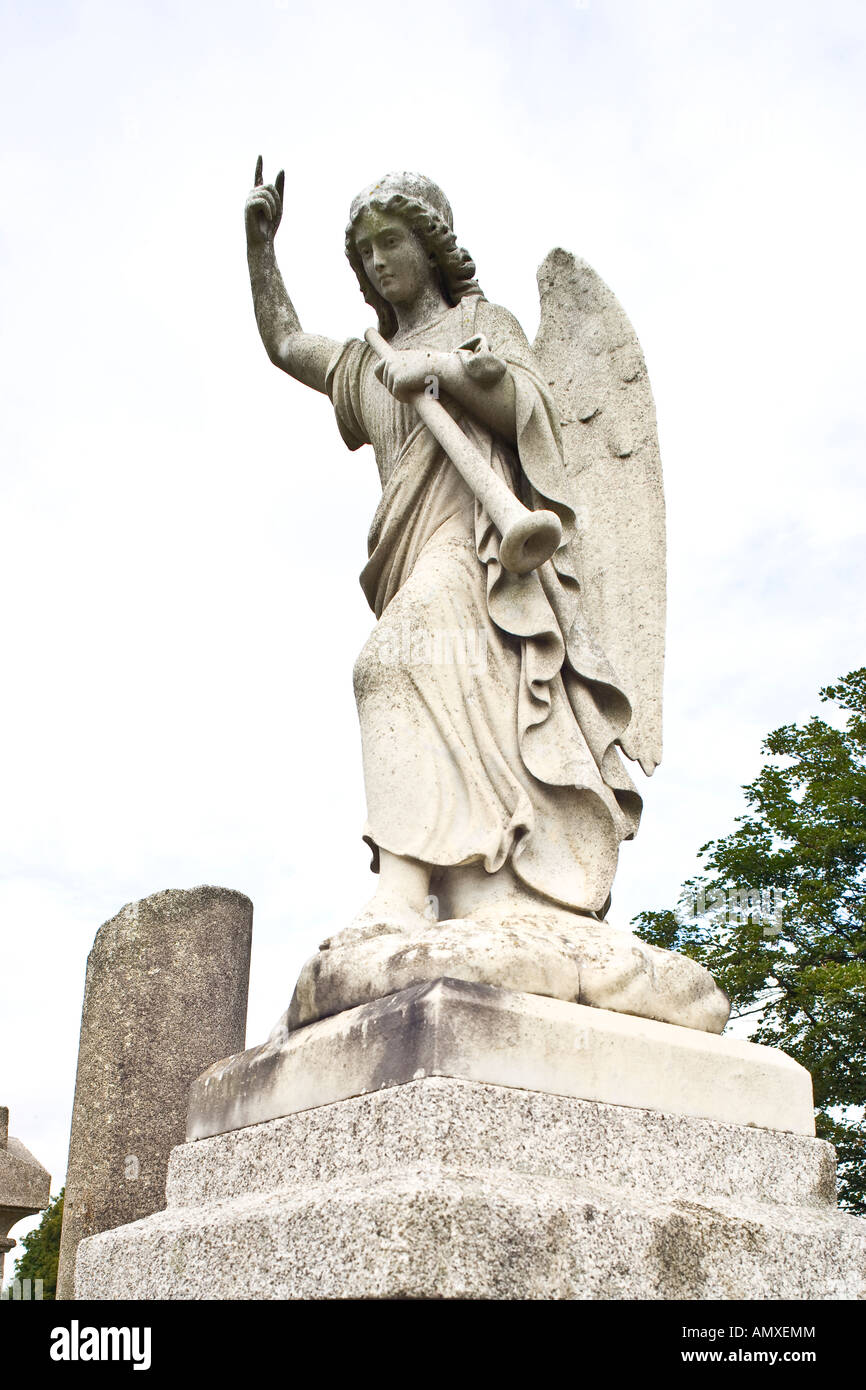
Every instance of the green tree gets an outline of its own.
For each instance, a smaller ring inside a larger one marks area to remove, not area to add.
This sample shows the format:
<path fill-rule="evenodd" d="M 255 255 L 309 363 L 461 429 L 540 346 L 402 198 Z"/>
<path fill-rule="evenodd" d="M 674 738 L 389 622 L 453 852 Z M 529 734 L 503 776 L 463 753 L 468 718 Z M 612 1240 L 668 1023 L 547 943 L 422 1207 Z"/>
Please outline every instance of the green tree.
<path fill-rule="evenodd" d="M 22 1238 L 20 1243 L 24 1252 L 16 1261 L 15 1279 L 43 1280 L 43 1300 L 55 1299 L 63 1210 L 64 1188 L 60 1193 L 52 1200 L 43 1214 L 40 1224 L 27 1235 Z"/>
<path fill-rule="evenodd" d="M 744 787 L 749 811 L 737 819 L 736 831 L 701 848 L 703 872 L 685 884 L 677 910 L 645 911 L 633 920 L 639 934 L 656 945 L 679 951 L 706 966 L 730 996 L 734 1016 L 755 1016 L 751 1040 L 783 1049 L 813 1073 L 817 1133 L 838 1148 L 841 1205 L 856 1213 L 866 1213 L 866 772 L 866 668 L 860 668 L 820 691 L 821 700 L 835 702 L 841 716 L 834 724 L 815 716 L 801 726 L 789 725 L 770 733 L 761 747 L 767 762 L 754 782 Z"/>

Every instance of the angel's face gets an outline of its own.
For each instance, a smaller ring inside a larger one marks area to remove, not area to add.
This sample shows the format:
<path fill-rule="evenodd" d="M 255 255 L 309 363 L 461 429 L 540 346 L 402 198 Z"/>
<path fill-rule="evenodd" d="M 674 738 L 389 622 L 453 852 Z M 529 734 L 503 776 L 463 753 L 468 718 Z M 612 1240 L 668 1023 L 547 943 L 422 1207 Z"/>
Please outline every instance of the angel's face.
<path fill-rule="evenodd" d="M 407 305 L 413 303 L 436 282 L 436 270 L 423 246 L 409 226 L 399 218 L 385 212 L 368 209 L 359 218 L 355 235 L 356 246 L 366 273 L 374 289 L 387 301 L 393 305 Z"/>

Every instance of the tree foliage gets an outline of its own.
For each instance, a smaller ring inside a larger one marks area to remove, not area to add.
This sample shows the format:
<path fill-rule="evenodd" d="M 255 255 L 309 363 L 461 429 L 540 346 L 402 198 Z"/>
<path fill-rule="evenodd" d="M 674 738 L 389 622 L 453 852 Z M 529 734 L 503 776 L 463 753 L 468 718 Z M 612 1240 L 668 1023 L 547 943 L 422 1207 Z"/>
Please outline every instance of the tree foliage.
<path fill-rule="evenodd" d="M 24 1252 L 16 1261 L 15 1278 L 19 1280 L 29 1279 L 34 1281 L 40 1278 L 43 1282 L 43 1300 L 55 1299 L 63 1212 L 64 1188 L 52 1200 L 43 1214 L 40 1224 L 22 1238 L 20 1243 Z"/>
<path fill-rule="evenodd" d="M 769 734 L 761 748 L 768 761 L 754 782 L 744 788 L 749 810 L 737 820 L 736 831 L 701 848 L 704 872 L 685 884 L 678 910 L 646 911 L 633 920 L 640 934 L 654 944 L 679 951 L 706 966 L 730 996 L 735 1016 L 753 1015 L 757 1021 L 751 1040 L 783 1049 L 813 1073 L 817 1133 L 837 1146 L 841 1204 L 853 1212 L 866 1213 L 866 780 L 866 668 L 860 668 L 820 691 L 821 700 L 834 702 L 842 715 L 839 727 L 816 716 L 799 726 L 787 725 Z"/>

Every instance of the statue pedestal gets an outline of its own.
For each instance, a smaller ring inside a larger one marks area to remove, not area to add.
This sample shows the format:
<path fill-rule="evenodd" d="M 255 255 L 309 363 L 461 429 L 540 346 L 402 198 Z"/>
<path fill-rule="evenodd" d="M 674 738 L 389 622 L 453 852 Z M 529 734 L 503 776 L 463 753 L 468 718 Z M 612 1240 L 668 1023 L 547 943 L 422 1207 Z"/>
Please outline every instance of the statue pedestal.
<path fill-rule="evenodd" d="M 866 1223 L 836 1210 L 833 1149 L 814 1138 L 803 1069 L 771 1049 L 575 1005 L 442 980 L 342 1014 L 213 1067 L 193 1085 L 190 1121 L 191 1140 L 171 1152 L 165 1211 L 81 1242 L 77 1264 L 76 1297 L 106 1299 L 469 1297 L 483 1299 L 850 1299 L 866 1296 Z"/>

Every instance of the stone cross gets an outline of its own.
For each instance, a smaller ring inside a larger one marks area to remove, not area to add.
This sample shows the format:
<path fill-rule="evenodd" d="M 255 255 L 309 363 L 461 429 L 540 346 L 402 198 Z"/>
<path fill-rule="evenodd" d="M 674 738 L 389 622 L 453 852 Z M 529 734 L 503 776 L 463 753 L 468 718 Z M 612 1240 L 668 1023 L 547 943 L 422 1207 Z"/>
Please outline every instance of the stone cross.
<path fill-rule="evenodd" d="M 5 1254 L 15 1247 L 16 1241 L 7 1237 L 10 1228 L 25 1217 L 36 1214 L 47 1206 L 49 1200 L 51 1176 L 18 1139 L 8 1134 L 8 1108 L 0 1105 L 0 1286 L 2 1286 Z"/>

